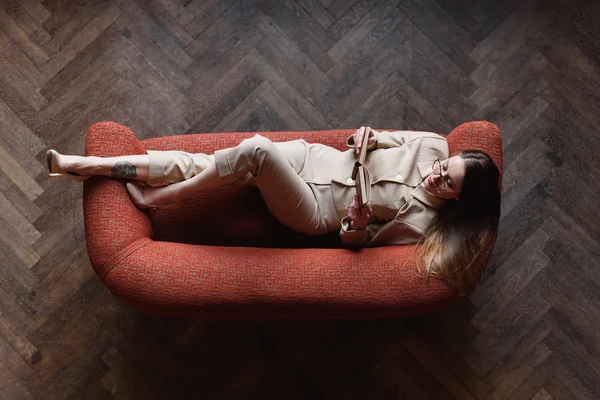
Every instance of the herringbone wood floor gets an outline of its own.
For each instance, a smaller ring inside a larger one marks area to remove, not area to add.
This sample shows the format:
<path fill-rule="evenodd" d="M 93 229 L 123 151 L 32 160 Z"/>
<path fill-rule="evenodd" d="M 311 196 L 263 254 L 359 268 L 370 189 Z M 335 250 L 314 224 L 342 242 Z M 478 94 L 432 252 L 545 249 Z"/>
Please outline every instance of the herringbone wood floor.
<path fill-rule="evenodd" d="M 6 399 L 386 399 L 600 399 L 600 244 L 599 186 L 600 64 L 600 5 L 591 0 L 73 0 L 0 0 L 0 399 Z M 460 306 L 430 316 L 390 321 L 297 321 L 241 322 L 190 321 L 144 315 L 122 304 L 109 293 L 92 270 L 87 257 L 83 232 L 81 186 L 66 179 L 48 180 L 43 160 L 46 148 L 83 155 L 86 127 L 99 120 L 114 120 L 131 127 L 140 138 L 197 132 L 325 129 L 365 125 L 449 132 L 454 126 L 471 119 L 488 119 L 500 125 L 506 150 L 501 230 L 492 261 L 477 292 Z"/>

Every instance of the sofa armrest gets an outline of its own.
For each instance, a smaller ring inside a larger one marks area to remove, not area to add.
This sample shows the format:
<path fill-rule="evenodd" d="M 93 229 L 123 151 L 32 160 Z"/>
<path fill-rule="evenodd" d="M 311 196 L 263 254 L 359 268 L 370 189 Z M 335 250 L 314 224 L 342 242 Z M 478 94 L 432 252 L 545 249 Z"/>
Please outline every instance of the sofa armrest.
<path fill-rule="evenodd" d="M 497 125 L 487 121 L 470 121 L 462 124 L 454 129 L 447 137 L 450 153 L 452 154 L 459 151 L 471 149 L 482 149 L 490 156 L 500 171 L 500 178 L 499 187 L 501 185 L 503 166 L 503 154 L 501 133 Z"/>
<path fill-rule="evenodd" d="M 194 318 L 366 318 L 398 317 L 434 311 L 447 306 L 457 299 L 444 283 L 437 279 L 426 280 L 417 276 L 413 254 L 414 246 L 390 246 L 352 251 L 345 249 L 293 249 L 205 246 L 169 242 L 151 241 L 121 260 L 106 276 L 104 281 L 111 292 L 131 306 L 145 312 Z"/>
<path fill-rule="evenodd" d="M 455 128 L 447 137 L 449 148 L 451 154 L 464 150 L 473 149 L 479 149 L 485 151 L 492 159 L 494 163 L 498 168 L 500 173 L 498 185 L 501 189 L 503 172 L 503 155 L 502 138 L 501 133 L 497 125 L 487 121 L 470 121 L 462 124 Z M 497 232 L 489 232 L 486 239 L 488 243 L 487 248 L 488 252 L 481 254 L 473 265 L 480 265 L 479 269 L 474 269 L 472 275 L 473 289 L 480 280 L 490 257 L 497 238 Z"/>
<path fill-rule="evenodd" d="M 147 215 L 138 209 L 131 200 L 127 192 L 124 181 L 98 176 L 94 176 L 84 182 L 83 195 L 84 219 L 86 238 L 86 242 L 91 264 L 101 277 L 112 267 L 111 263 L 115 263 L 129 252 L 133 251 L 137 245 L 141 245 L 150 241 L 153 234 L 151 223 Z M 131 154 L 145 154 L 145 147 L 136 137 L 130 129 L 113 122 L 100 122 L 94 124 L 89 128 L 86 140 L 86 156 L 110 157 Z"/>

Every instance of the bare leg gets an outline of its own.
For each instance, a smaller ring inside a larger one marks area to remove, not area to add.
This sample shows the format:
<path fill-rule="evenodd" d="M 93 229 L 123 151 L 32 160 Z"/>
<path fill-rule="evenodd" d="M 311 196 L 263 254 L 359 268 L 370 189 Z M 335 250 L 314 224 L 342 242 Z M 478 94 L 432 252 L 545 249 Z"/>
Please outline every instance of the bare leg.
<path fill-rule="evenodd" d="M 200 190 L 210 190 L 220 187 L 222 184 L 215 164 L 213 163 L 200 173 L 189 179 L 162 187 L 153 187 L 143 186 L 132 183 L 127 183 L 127 189 L 138 206 L 155 205 L 162 205 L 182 201 L 189 197 Z"/>
<path fill-rule="evenodd" d="M 101 175 L 115 178 L 132 179 L 143 181 L 147 181 L 149 170 L 149 155 L 132 155 L 113 157 L 107 157 L 59 155 L 57 160 L 60 166 L 67 172 L 75 172 L 81 175 Z"/>
<path fill-rule="evenodd" d="M 149 175 L 149 155 L 132 155 L 113 157 L 63 155 L 59 154 L 56 158 L 59 165 L 66 172 L 74 172 L 80 175 L 100 175 L 114 178 L 131 179 L 143 182 L 147 182 Z M 128 183 L 127 188 L 133 200 L 142 207 L 148 203 L 155 205 L 162 205 L 182 201 L 195 192 L 187 181 L 183 181 L 162 187 L 154 188 Z M 206 170 L 190 179 L 204 187 L 211 188 L 220 186 L 216 166 L 212 163 Z"/>

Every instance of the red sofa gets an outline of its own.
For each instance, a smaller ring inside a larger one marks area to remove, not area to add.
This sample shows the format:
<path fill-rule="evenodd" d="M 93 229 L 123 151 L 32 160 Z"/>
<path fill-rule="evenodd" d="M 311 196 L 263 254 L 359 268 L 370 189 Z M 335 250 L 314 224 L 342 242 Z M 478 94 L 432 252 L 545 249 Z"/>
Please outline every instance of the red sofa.
<path fill-rule="evenodd" d="M 199 193 L 188 200 L 182 209 L 149 211 L 136 209 L 127 193 L 124 181 L 101 177 L 94 177 L 84 182 L 84 211 L 87 246 L 92 266 L 111 292 L 126 303 L 142 311 L 158 314 L 197 318 L 391 318 L 427 313 L 446 307 L 457 299 L 441 280 L 417 277 L 415 267 L 416 246 L 394 246 L 353 250 L 343 248 L 337 233 L 315 237 L 304 236 L 286 229 L 269 214 L 256 188 L 226 188 L 218 191 Z M 89 128 L 86 143 L 86 155 L 107 157 L 131 154 L 145 154 L 145 150 L 180 150 L 209 153 L 221 148 L 231 147 L 255 133 L 195 134 L 161 137 L 139 141 L 130 129 L 114 122 L 99 122 Z M 471 148 L 485 150 L 502 169 L 502 149 L 500 132 L 493 123 L 477 121 L 460 125 L 447 137 L 451 152 Z M 275 141 L 303 138 L 310 142 L 320 142 L 341 149 L 346 149 L 345 142 L 354 129 L 305 132 L 267 132 L 261 134 Z M 474 281 L 479 279 L 487 261 L 481 259 Z"/>

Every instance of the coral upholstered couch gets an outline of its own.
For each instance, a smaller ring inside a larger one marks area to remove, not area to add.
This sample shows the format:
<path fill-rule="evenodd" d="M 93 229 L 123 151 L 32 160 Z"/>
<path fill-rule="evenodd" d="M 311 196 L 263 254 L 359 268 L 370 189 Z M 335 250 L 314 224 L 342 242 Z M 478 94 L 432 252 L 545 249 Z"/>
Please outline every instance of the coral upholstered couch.
<path fill-rule="evenodd" d="M 269 214 L 256 188 L 227 188 L 211 193 L 200 193 L 190 198 L 183 209 L 149 211 L 137 209 L 126 192 L 125 182 L 105 177 L 94 177 L 84 182 L 84 211 L 87 246 L 91 263 L 98 275 L 113 294 L 135 308 L 150 313 L 200 318 L 387 318 L 427 313 L 447 306 L 457 300 L 444 283 L 436 279 L 426 280 L 419 278 L 415 271 L 415 246 L 394 246 L 353 250 L 343 248 L 337 233 L 319 237 L 308 237 L 287 230 Z M 193 134 L 138 140 L 130 129 L 113 122 L 100 122 L 91 126 L 87 135 L 86 154 L 103 157 L 145 153 L 145 149 L 212 153 L 217 149 L 234 146 L 253 133 Z M 454 130 L 448 137 L 451 152 L 469 148 L 485 150 L 502 169 L 502 150 L 500 133 L 494 124 L 479 121 L 464 124 Z M 346 138 L 355 130 L 260 133 L 276 142 L 301 138 L 311 142 L 320 142 L 344 150 Z M 479 260 L 475 281 L 479 278 L 487 260 Z"/>

